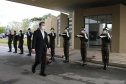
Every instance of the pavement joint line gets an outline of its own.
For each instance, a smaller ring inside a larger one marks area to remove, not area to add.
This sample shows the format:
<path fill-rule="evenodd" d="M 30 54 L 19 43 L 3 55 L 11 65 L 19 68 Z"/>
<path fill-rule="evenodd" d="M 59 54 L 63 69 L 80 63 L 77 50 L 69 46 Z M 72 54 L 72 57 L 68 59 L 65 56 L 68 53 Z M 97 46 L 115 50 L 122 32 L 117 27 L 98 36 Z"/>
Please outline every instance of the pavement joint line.
<path fill-rule="evenodd" d="M 122 64 L 123 63 L 111 63 L 110 61 L 109 66 L 119 67 L 122 68 L 126 68 L 126 63 Z M 103 64 L 102 61 L 92 59 L 90 62 L 91 63 L 99 64 Z M 59 58 L 63 58 L 65 56 L 61 55 L 55 55 L 55 57 Z M 0 48 L 8 49 L 8 47 L 0 46 Z M 49 56 L 51 55 L 47 53 L 48 57 Z M 23 52 L 28 53 L 26 51 Z M 12 49 L 14 49 L 13 47 Z M 20 51 L 19 49 L 18 51 Z M 71 54 L 70 53 L 70 55 L 71 55 Z M 75 62 L 76 62 L 76 61 L 75 60 Z M 81 61 L 80 62 L 81 64 Z"/>

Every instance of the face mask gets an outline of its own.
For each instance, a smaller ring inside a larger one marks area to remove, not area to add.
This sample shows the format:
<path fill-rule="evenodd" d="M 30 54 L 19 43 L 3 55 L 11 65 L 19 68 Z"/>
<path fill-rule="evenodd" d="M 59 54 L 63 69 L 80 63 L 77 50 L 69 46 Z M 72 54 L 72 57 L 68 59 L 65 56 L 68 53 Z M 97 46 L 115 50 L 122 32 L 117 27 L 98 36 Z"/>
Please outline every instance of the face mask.
<path fill-rule="evenodd" d="M 45 30 L 45 26 L 42 26 L 41 29 Z"/>
<path fill-rule="evenodd" d="M 51 32 L 54 32 L 54 30 L 51 30 Z"/>
<path fill-rule="evenodd" d="M 82 33 L 84 33 L 83 29 L 81 32 Z"/>
<path fill-rule="evenodd" d="M 67 32 L 67 30 L 64 31 Z"/>
<path fill-rule="evenodd" d="M 104 31 L 105 34 L 108 32 Z"/>

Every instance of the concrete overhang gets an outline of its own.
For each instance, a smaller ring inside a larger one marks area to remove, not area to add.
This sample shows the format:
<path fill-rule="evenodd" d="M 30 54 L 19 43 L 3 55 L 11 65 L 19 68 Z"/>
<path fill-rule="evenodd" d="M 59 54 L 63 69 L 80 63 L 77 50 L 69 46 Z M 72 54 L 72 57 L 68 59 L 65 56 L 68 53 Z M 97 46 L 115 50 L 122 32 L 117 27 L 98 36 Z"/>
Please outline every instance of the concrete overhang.
<path fill-rule="evenodd" d="M 40 7 L 49 9 L 58 11 L 62 12 L 71 13 L 73 10 L 78 9 L 84 8 L 82 9 L 86 8 L 101 7 L 105 6 L 109 6 L 117 4 L 121 4 L 126 5 L 126 0 L 8 0 L 6 1 L 11 1 L 21 3 L 30 5 Z"/>

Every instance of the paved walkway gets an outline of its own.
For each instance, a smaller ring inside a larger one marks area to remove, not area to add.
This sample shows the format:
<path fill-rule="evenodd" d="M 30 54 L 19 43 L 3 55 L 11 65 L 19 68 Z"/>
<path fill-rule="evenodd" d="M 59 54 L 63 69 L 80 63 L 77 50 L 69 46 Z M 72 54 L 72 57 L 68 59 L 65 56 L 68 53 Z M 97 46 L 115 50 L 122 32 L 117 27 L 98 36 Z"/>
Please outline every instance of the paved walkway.
<path fill-rule="evenodd" d="M 110 61 L 109 65 L 114 66 L 126 68 L 126 53 L 110 53 Z M 98 50 L 94 49 L 88 49 L 87 52 L 87 61 L 90 62 L 101 64 L 102 64 L 102 58 L 100 48 L 99 50 L 97 49 Z M 81 57 L 80 50 L 78 49 L 70 49 L 69 53 L 70 55 L 70 62 L 72 60 L 76 62 L 81 62 Z M 56 48 L 55 51 L 55 56 L 58 57 L 63 58 L 64 57 L 63 48 Z M 0 48 L 8 48 L 7 45 L 8 44 L 0 44 Z M 27 46 L 24 46 L 24 50 L 27 54 L 27 51 L 28 53 Z M 47 52 L 48 55 L 51 55 L 49 54 L 51 53 Z"/>
<path fill-rule="evenodd" d="M 88 63 L 88 65 L 86 66 L 80 66 L 80 64 L 74 62 L 75 58 L 76 56 L 76 60 L 80 59 L 81 58 L 75 55 L 74 56 L 70 56 L 70 63 L 63 63 L 63 60 L 65 59 L 59 58 L 55 58 L 55 61 L 54 61 L 50 64 L 46 66 L 46 71 L 47 77 L 43 77 L 39 75 L 41 66 L 39 64 L 36 68 L 36 73 L 33 74 L 31 71 L 31 65 L 32 65 L 34 61 L 34 57 L 33 53 L 31 57 L 27 56 L 26 57 L 27 53 L 25 53 L 22 55 L 21 55 L 17 53 L 7 52 L 8 49 L 1 49 L 2 47 L 0 49 L 0 84 L 126 84 L 126 70 L 125 68 L 123 69 L 115 67 L 111 67 L 111 65 L 107 70 L 103 70 L 102 67 L 102 65 L 92 63 Z M 74 60 L 72 60 L 73 58 Z"/>

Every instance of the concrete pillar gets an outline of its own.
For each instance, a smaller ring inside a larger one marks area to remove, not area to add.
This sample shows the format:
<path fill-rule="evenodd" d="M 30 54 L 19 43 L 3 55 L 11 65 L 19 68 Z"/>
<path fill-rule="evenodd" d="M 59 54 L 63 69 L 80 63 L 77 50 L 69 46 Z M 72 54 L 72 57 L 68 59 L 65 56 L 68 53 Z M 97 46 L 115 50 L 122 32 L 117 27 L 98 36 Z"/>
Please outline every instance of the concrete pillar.
<path fill-rule="evenodd" d="M 72 16 L 72 48 L 75 49 L 79 49 L 80 47 L 80 39 L 76 38 L 75 39 L 75 35 L 79 34 L 80 33 L 80 29 L 84 26 L 84 22 L 83 11 L 81 10 L 74 10 Z"/>
<path fill-rule="evenodd" d="M 48 17 L 45 21 L 45 31 L 48 33 L 50 33 L 50 31 L 52 19 Z"/>
<path fill-rule="evenodd" d="M 55 29 L 55 33 L 57 33 L 55 34 L 58 35 L 58 31 L 56 30 L 58 30 L 57 25 L 58 23 L 57 22 L 58 18 L 56 16 L 52 16 L 51 18 L 52 20 L 51 24 L 53 24 L 51 26 Z M 55 40 L 55 44 L 57 47 L 57 43 L 58 41 L 57 36 L 56 37 Z"/>
<path fill-rule="evenodd" d="M 120 31 L 119 31 L 120 33 L 119 37 L 120 35 L 119 44 L 119 52 L 122 53 L 126 53 L 126 6 L 122 5 L 120 5 Z"/>
<path fill-rule="evenodd" d="M 68 15 L 61 13 L 60 20 L 60 33 L 63 33 L 64 32 L 64 28 L 67 27 L 68 27 Z M 60 47 L 63 47 L 63 38 L 61 36 L 60 41 Z"/>

